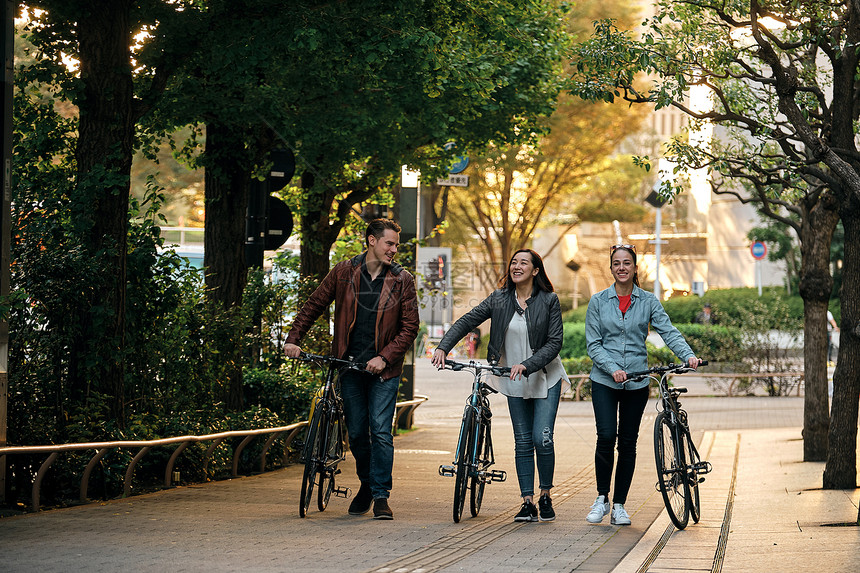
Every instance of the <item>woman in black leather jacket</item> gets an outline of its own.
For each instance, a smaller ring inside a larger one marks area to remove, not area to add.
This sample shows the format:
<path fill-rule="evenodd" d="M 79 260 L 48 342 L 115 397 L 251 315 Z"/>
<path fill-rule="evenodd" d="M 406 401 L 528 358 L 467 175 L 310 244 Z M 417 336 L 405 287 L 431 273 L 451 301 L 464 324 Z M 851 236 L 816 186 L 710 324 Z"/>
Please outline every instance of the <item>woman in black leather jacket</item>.
<path fill-rule="evenodd" d="M 489 362 L 511 367 L 510 377 L 492 380 L 488 383 L 507 397 L 514 432 L 516 466 L 523 504 L 514 521 L 549 521 L 555 518 L 550 496 L 555 464 L 554 427 L 560 396 L 570 383 L 558 356 L 562 343 L 563 331 L 560 304 L 545 270 L 541 256 L 529 249 L 521 249 L 512 256 L 506 276 L 502 279 L 500 287 L 477 306 L 454 323 L 440 342 L 431 362 L 438 367 L 442 366 L 447 355 L 457 342 L 486 320 L 491 320 L 487 357 Z M 533 503 L 534 490 L 535 458 L 537 462 L 540 493 L 538 507 Z"/>

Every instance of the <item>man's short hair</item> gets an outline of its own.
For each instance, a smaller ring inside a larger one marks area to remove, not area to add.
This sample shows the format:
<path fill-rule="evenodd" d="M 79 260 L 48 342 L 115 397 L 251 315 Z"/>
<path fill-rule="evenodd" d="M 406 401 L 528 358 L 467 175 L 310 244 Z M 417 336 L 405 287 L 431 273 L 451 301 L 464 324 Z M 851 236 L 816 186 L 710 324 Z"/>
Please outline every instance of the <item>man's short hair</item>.
<path fill-rule="evenodd" d="M 391 230 L 397 233 L 401 233 L 401 228 L 398 223 L 392 220 L 383 218 L 379 218 L 369 222 L 366 230 L 365 239 L 366 245 L 369 246 L 369 237 L 373 236 L 377 239 L 381 238 L 386 230 Z"/>

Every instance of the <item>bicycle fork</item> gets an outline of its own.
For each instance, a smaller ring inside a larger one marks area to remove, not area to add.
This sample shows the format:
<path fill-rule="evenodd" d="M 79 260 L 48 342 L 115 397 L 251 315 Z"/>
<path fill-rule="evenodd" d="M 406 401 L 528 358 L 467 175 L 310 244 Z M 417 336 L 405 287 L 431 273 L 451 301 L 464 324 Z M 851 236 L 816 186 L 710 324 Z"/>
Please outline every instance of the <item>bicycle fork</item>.
<path fill-rule="evenodd" d="M 478 438 L 474 439 L 473 444 L 466 444 L 462 443 L 462 439 L 458 440 L 457 449 L 455 453 L 455 459 L 460 459 L 461 448 L 472 447 L 473 449 L 469 458 L 469 465 L 468 474 L 485 483 L 494 482 L 504 482 L 507 476 L 506 472 L 502 470 L 491 470 L 485 469 L 494 464 L 494 459 L 492 445 L 489 418 L 484 423 L 487 431 L 485 435 L 487 441 L 486 450 L 489 454 L 489 459 L 485 460 L 479 458 L 482 452 L 478 451 Z M 439 465 L 439 475 L 446 477 L 455 477 L 457 468 L 453 465 L 443 465 Z M 478 410 L 476 413 L 476 420 L 479 420 L 481 416 L 485 415 L 485 411 Z M 476 432 L 480 433 L 482 427 L 482 422 L 477 422 Z"/>

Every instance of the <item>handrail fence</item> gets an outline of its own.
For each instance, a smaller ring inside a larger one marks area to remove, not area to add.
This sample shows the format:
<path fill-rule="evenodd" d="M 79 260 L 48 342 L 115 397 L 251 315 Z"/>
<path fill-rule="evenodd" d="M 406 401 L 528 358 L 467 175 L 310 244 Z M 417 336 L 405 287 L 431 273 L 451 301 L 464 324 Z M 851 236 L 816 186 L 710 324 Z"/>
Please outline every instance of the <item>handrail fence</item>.
<path fill-rule="evenodd" d="M 232 477 L 238 477 L 240 456 L 247 445 L 258 436 L 269 435 L 259 456 L 259 473 L 265 472 L 266 461 L 268 450 L 279 436 L 286 434 L 281 465 L 286 466 L 289 462 L 290 445 L 301 429 L 307 426 L 307 420 L 280 427 L 229 431 L 199 436 L 179 436 L 154 440 L 100 442 L 31 446 L 10 446 L 0 448 L 0 464 L 4 464 L 6 455 L 49 454 L 40 467 L 33 481 L 31 496 L 31 511 L 38 511 L 40 507 L 40 491 L 43 478 L 61 453 L 85 450 L 96 450 L 82 474 L 79 491 L 79 502 L 86 503 L 90 475 L 102 458 L 110 451 L 121 448 L 140 448 L 126 469 L 123 482 L 123 497 L 131 496 L 134 470 L 142 458 L 156 447 L 178 444 L 166 464 L 164 476 L 164 488 L 170 488 L 174 480 L 173 469 L 178 458 L 188 446 L 194 443 L 211 442 L 204 455 L 204 473 L 214 451 L 226 438 L 243 438 L 234 451 L 232 461 Z M 428 396 L 416 395 L 415 399 L 397 402 L 393 428 L 402 420 L 411 428 L 415 409 L 426 400 Z"/>

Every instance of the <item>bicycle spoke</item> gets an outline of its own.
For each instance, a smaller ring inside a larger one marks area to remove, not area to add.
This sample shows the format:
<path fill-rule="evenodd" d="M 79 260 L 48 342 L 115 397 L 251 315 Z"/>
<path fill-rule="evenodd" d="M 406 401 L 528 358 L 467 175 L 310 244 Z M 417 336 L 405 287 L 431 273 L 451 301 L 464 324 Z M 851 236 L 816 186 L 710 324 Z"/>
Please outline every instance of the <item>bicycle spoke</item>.
<path fill-rule="evenodd" d="M 491 442 L 490 444 L 489 435 L 490 428 L 488 422 L 483 422 L 478 425 L 476 450 L 477 454 L 476 466 L 477 470 L 471 480 L 470 511 L 472 516 L 475 517 L 479 514 L 486 484 L 488 478 L 485 473 L 489 465 Z"/>
<path fill-rule="evenodd" d="M 456 464 L 456 469 L 455 484 L 453 506 L 453 518 L 455 522 L 459 522 L 462 516 L 469 482 L 470 464 L 472 457 L 474 442 L 475 425 L 474 412 L 471 407 L 467 407 L 464 413 L 458 447 L 458 456 Z"/>
<path fill-rule="evenodd" d="M 681 434 L 687 463 L 686 470 L 686 474 L 688 489 L 690 514 L 694 523 L 698 523 L 701 515 L 699 484 L 699 476 L 700 458 L 690 435 L 689 429 L 685 429 Z"/>
<path fill-rule="evenodd" d="M 317 474 L 319 470 L 319 460 L 322 452 L 321 435 L 321 425 L 323 421 L 323 412 L 322 408 L 317 407 L 314 412 L 313 417 L 308 427 L 307 436 L 304 450 L 305 466 L 302 481 L 300 500 L 300 517 L 304 518 L 310 506 L 311 500 L 313 496 L 313 490 Z"/>
<path fill-rule="evenodd" d="M 688 522 L 690 510 L 687 500 L 689 490 L 686 475 L 684 459 L 683 444 L 678 443 L 680 439 L 675 425 L 671 420 L 667 411 L 659 413 L 655 422 L 654 433 L 654 445 L 658 479 L 658 487 L 660 491 L 670 518 L 678 529 L 684 529 Z"/>

